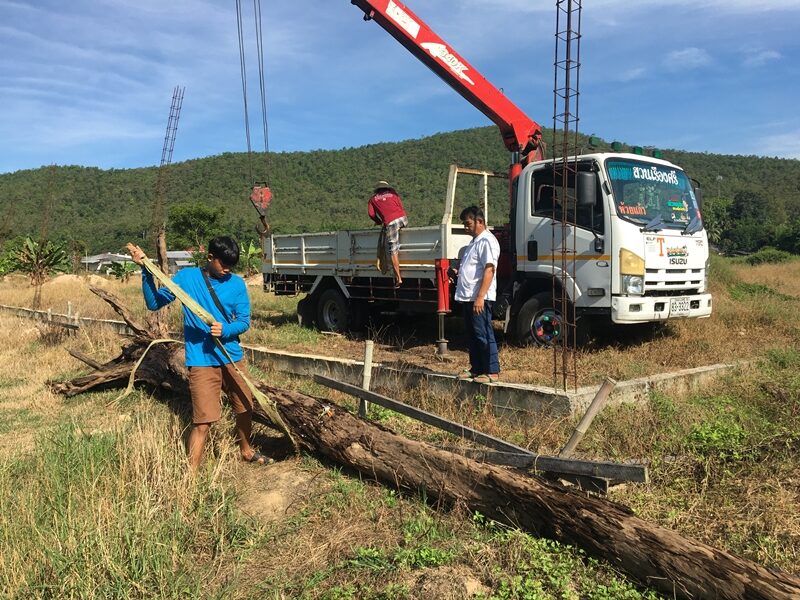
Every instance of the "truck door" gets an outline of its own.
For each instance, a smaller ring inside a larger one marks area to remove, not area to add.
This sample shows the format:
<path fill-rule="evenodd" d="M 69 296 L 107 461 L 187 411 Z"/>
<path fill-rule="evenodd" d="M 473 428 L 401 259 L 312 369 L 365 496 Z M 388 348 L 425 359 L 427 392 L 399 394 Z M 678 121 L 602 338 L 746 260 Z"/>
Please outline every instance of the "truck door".
<path fill-rule="evenodd" d="M 565 194 L 560 173 L 548 166 L 535 172 L 530 187 L 529 213 L 527 217 L 530 226 L 529 243 L 523 252 L 535 246 L 537 256 L 528 256 L 527 269 L 533 277 L 555 276 L 560 278 L 565 266 L 569 282 L 574 278 L 574 289 L 568 289 L 568 293 L 579 307 L 600 306 L 604 297 L 607 305 L 610 295 L 610 261 L 606 251 L 610 242 L 604 238 L 607 230 L 606 214 L 596 175 L 587 163 L 577 178 L 574 173 L 569 175 Z M 576 195 L 575 184 L 580 177 L 580 186 L 590 186 L 590 190 Z M 595 199 L 591 204 L 587 203 L 586 197 Z"/>

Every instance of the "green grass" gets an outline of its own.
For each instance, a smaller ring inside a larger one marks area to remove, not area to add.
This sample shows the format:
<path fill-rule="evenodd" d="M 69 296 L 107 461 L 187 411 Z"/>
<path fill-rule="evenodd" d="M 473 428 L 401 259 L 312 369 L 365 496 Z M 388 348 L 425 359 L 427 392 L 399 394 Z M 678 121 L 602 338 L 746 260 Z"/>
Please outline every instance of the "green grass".
<path fill-rule="evenodd" d="M 4 434 L 13 432 L 16 433 L 22 431 L 34 430 L 43 424 L 43 419 L 41 415 L 26 408 L 4 409 L 0 404 L 0 434 Z"/>
<path fill-rule="evenodd" d="M 260 531 L 234 510 L 232 494 L 206 473 L 193 483 L 187 481 L 184 455 L 171 438 L 173 432 L 149 417 L 137 416 L 124 427 L 97 433 L 85 433 L 76 422 L 64 422 L 37 437 L 37 453 L 0 463 L 0 596 L 7 598 L 177 598 L 224 597 L 228 584 L 215 579 L 215 570 L 232 561 L 257 539 Z"/>
<path fill-rule="evenodd" d="M 781 300 L 797 300 L 789 295 L 783 294 L 764 284 L 759 284 L 739 282 L 730 286 L 729 290 L 730 296 L 736 300 L 742 300 L 753 297 L 757 298 L 762 297 L 769 297 Z"/>

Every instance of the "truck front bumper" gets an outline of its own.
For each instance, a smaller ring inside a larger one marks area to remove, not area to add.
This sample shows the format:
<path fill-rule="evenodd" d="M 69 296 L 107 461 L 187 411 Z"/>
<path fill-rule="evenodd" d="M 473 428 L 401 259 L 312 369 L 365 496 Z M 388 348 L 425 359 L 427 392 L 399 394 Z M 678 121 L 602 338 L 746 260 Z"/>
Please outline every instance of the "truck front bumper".
<path fill-rule="evenodd" d="M 668 297 L 630 296 L 620 296 L 612 298 L 611 316 L 614 323 L 640 323 L 680 318 L 701 318 L 710 317 L 712 310 L 712 299 L 711 294 L 696 294 L 695 295 Z"/>

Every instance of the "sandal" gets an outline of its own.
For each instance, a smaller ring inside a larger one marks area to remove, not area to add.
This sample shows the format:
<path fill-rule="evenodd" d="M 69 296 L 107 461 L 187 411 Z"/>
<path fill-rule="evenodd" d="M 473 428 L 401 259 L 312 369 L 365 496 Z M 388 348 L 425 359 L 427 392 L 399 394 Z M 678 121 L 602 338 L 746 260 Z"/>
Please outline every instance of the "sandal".
<path fill-rule="evenodd" d="M 258 451 L 254 451 L 253 455 L 248 459 L 243 457 L 242 460 L 254 464 L 265 466 L 274 463 L 274 459 L 267 457 Z"/>
<path fill-rule="evenodd" d="M 470 369 L 466 368 L 457 374 L 457 379 L 460 380 L 469 380 L 473 379 L 473 375 Z"/>
<path fill-rule="evenodd" d="M 493 383 L 499 381 L 499 374 L 482 374 L 474 377 L 471 381 L 478 383 Z"/>

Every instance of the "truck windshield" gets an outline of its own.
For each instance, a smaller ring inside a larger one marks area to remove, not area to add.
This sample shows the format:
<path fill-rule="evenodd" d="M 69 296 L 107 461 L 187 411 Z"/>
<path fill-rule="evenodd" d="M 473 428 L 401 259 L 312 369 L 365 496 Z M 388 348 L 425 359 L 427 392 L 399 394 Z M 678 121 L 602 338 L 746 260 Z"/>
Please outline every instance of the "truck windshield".
<path fill-rule="evenodd" d="M 700 213 L 690 180 L 683 171 L 678 168 L 641 161 L 621 159 L 608 159 L 606 165 L 613 192 L 617 214 L 624 219 L 653 230 L 668 228 L 686 229 L 690 222 L 694 223 L 693 231 L 701 229 Z"/>

